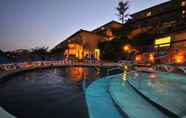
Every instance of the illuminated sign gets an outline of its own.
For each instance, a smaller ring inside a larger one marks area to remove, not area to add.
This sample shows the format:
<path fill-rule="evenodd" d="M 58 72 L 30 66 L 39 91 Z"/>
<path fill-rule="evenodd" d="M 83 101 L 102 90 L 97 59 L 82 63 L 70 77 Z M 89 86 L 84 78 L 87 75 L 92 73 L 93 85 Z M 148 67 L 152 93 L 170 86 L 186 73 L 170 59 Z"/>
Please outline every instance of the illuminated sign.
<path fill-rule="evenodd" d="M 159 45 L 160 47 L 169 46 L 170 46 L 171 38 L 171 36 L 167 36 L 169 37 L 160 38 L 155 40 L 155 44 L 156 46 Z"/>

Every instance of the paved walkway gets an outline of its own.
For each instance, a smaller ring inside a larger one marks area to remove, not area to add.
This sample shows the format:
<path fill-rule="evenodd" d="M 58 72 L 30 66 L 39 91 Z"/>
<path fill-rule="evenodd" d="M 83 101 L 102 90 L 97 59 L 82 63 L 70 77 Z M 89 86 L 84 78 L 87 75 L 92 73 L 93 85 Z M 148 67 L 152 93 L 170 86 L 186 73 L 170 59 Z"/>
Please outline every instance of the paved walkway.
<path fill-rule="evenodd" d="M 150 79 L 148 74 L 146 73 L 140 73 L 138 77 L 137 78 L 133 77 L 130 78 L 129 81 L 134 87 L 144 95 L 156 103 L 162 106 L 173 113 L 181 117 L 182 117 L 186 116 L 186 103 L 185 105 L 186 97 L 186 77 L 184 76 L 168 73 L 160 72 L 157 74 L 157 78 L 151 79 Z"/>
<path fill-rule="evenodd" d="M 110 78 L 107 77 L 102 79 L 94 81 L 87 89 L 86 92 L 86 99 L 88 107 L 89 114 L 90 118 L 123 118 L 113 102 L 111 97 L 108 92 L 109 82 Z"/>
<path fill-rule="evenodd" d="M 135 91 L 134 90 L 128 83 L 129 82 L 125 82 L 121 79 L 122 77 L 122 75 L 117 75 L 119 76 L 114 76 L 113 79 L 110 80 L 110 86 L 109 90 L 114 100 L 127 115 L 131 118 L 168 118 L 167 116 L 158 110 L 158 109 L 148 102 L 141 96 Z"/>

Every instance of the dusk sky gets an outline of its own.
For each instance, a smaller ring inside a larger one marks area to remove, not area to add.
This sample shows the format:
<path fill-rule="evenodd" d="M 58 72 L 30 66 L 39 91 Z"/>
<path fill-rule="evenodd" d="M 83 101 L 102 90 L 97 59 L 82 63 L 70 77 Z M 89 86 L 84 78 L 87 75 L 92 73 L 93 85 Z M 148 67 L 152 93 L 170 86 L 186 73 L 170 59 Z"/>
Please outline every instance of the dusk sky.
<path fill-rule="evenodd" d="M 112 20 L 117 20 L 116 12 L 115 7 L 117 6 L 118 0 L 0 0 L 0 49 L 5 51 L 9 50 L 22 49 L 30 49 L 35 47 L 48 46 L 51 48 L 62 41 L 66 38 L 80 29 L 91 30 L 100 26 Z M 131 14 L 133 13 L 164 2 L 169 0 L 132 0 L 130 3 L 130 8 L 127 12 Z"/>

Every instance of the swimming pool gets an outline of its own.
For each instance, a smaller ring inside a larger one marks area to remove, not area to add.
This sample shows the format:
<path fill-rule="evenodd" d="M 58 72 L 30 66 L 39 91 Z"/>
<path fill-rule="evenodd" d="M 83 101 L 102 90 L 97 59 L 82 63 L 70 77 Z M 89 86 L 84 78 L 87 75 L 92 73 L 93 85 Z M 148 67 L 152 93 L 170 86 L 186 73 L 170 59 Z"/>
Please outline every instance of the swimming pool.
<path fill-rule="evenodd" d="M 136 78 L 136 74 L 129 72 L 129 81 L 124 81 L 123 78 L 125 74 L 116 74 L 116 72 L 121 73 L 121 70 L 113 71 L 115 75 L 108 76 L 108 70 L 113 70 L 110 68 L 84 67 L 68 67 L 54 68 L 55 67 L 47 69 L 40 69 L 19 73 L 11 77 L 6 78 L 7 80 L 0 83 L 0 104 L 4 109 L 18 118 L 72 118 L 76 117 L 81 118 L 150 118 L 173 118 L 172 114 L 166 112 L 155 104 L 159 104 L 163 108 L 167 109 L 171 113 L 175 114 L 179 117 L 185 116 L 185 111 L 186 107 L 183 103 L 186 97 L 185 95 L 186 91 L 185 86 L 186 83 L 185 76 L 181 76 L 170 73 L 159 72 L 151 79 L 149 73 L 138 73 Z"/>
<path fill-rule="evenodd" d="M 65 67 L 63 68 L 39 69 L 22 73 L 20 73 L 12 77 L 6 78 L 9 80 L 0 84 L 0 106 L 1 106 L 10 113 L 19 118 L 71 118 L 75 117 L 82 118 L 89 118 L 85 99 L 84 94 L 84 89 L 93 81 L 101 77 L 106 73 L 106 69 L 95 68 L 77 67 Z"/>

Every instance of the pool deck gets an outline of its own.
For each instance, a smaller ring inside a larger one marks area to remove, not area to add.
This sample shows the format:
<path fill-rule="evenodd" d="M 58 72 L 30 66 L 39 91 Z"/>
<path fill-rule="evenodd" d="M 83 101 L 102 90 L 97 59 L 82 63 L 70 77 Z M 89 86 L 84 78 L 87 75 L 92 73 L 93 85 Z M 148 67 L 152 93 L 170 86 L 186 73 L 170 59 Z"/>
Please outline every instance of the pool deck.
<path fill-rule="evenodd" d="M 174 114 L 179 117 L 185 117 L 186 115 L 186 106 L 185 102 L 186 98 L 186 78 L 183 76 L 178 75 L 170 73 L 158 72 L 157 77 L 153 79 L 150 79 L 148 75 L 143 73 L 139 74 L 139 77 L 136 78 L 132 76 L 130 77 L 129 78 L 129 83 L 138 91 L 146 97 L 152 101 L 157 104 Z"/>

